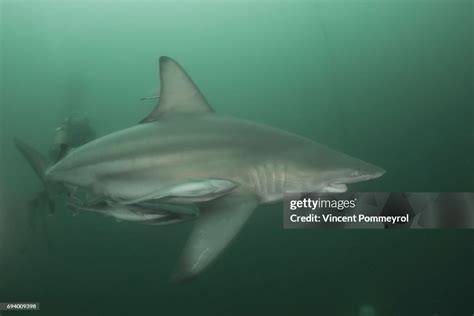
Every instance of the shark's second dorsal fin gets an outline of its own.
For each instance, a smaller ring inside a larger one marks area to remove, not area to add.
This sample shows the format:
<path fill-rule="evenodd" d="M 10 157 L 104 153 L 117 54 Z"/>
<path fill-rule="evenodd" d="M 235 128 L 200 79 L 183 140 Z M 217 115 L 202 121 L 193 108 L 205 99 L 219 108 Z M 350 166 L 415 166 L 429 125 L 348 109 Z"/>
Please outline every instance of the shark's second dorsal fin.
<path fill-rule="evenodd" d="M 182 67 L 174 60 L 168 57 L 162 56 L 159 61 L 160 77 L 160 96 L 158 104 L 152 111 L 142 122 L 149 122 L 171 113 L 194 114 L 210 113 L 214 112 L 207 102 L 205 98 L 192 80 Z"/>

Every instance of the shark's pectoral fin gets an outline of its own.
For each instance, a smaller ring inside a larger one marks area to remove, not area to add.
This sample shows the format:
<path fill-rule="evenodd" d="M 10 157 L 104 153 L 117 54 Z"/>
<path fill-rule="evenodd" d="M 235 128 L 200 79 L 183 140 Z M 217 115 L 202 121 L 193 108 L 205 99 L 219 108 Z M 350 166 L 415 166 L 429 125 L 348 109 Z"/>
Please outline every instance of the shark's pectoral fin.
<path fill-rule="evenodd" d="M 148 122 L 153 121 L 164 115 L 172 113 L 191 114 L 197 114 L 210 113 L 214 112 L 198 88 L 189 76 L 179 64 L 171 58 L 162 56 L 159 61 L 160 73 L 160 91 L 159 102 L 152 111 L 142 122 Z"/>
<path fill-rule="evenodd" d="M 196 220 L 195 225 L 184 249 L 178 266 L 172 278 L 173 281 L 180 281 L 192 278 L 198 274 L 214 261 L 238 233 L 259 203 L 258 198 L 251 194 L 236 192 L 204 204 L 201 208 L 201 214 Z"/>

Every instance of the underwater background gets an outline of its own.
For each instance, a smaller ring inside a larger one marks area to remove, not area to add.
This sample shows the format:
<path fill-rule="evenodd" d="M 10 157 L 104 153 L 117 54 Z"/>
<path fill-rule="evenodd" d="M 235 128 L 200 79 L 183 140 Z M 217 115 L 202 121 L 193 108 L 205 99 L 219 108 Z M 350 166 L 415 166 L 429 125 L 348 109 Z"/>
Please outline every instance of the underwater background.
<path fill-rule="evenodd" d="M 388 170 L 382 178 L 350 187 L 362 191 L 474 191 L 473 0 L 255 1 L 56 1 L 0 0 L 1 41 L 0 168 L 0 302 L 19 301 L 41 302 L 40 315 L 258 315 L 456 316 L 474 314 L 474 233 L 469 230 L 287 230 L 282 227 L 282 204 L 259 208 L 236 239 L 211 268 L 193 282 L 179 285 L 169 284 L 169 276 L 193 223 L 158 228 L 120 222 L 92 214 L 73 215 L 63 206 L 51 217 L 46 211 L 30 213 L 26 204 L 40 189 L 40 182 L 12 144 L 14 137 L 26 141 L 45 154 L 51 149 L 55 128 L 72 112 L 85 113 L 99 136 L 134 125 L 149 113 L 154 103 L 139 98 L 157 93 L 159 56 L 171 56 L 185 68 L 218 113 L 244 118 L 295 132 Z M 30 314 L 26 312 L 0 312 L 1 316 Z"/>

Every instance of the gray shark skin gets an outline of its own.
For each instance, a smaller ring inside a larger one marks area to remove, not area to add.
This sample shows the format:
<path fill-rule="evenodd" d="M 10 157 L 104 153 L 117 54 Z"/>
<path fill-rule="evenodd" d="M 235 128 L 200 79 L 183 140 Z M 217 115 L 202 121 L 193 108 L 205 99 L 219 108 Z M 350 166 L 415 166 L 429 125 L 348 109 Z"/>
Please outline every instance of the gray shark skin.
<path fill-rule="evenodd" d="M 141 124 L 99 138 L 76 149 L 46 171 L 46 180 L 60 182 L 73 187 L 81 187 L 113 203 L 126 204 L 159 201 L 165 199 L 167 203 L 174 203 L 196 205 L 200 211 L 186 245 L 174 276 L 174 280 L 184 280 L 198 275 L 214 260 L 236 235 L 258 205 L 281 201 L 287 192 L 343 192 L 347 190 L 347 184 L 374 179 L 384 174 L 384 170 L 376 166 L 333 150 L 304 137 L 264 125 L 234 118 L 217 115 L 188 75 L 174 60 L 168 57 L 160 57 L 160 97 L 157 105 Z"/>

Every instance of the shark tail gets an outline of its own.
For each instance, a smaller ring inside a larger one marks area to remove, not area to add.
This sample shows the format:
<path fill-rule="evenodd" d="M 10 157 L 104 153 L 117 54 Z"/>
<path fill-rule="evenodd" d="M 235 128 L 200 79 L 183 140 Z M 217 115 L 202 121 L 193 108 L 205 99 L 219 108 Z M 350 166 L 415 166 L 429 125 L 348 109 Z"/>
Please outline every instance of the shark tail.
<path fill-rule="evenodd" d="M 53 190 L 51 184 L 47 180 L 45 176 L 45 172 L 49 164 L 46 158 L 39 152 L 32 147 L 25 143 L 17 139 L 14 140 L 15 145 L 18 150 L 28 162 L 42 183 L 44 187 L 45 196 L 47 201 L 48 207 L 51 213 L 54 213 L 55 207 L 53 196 Z"/>

